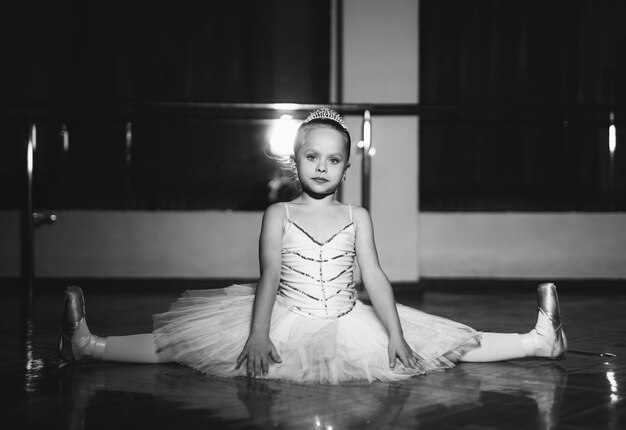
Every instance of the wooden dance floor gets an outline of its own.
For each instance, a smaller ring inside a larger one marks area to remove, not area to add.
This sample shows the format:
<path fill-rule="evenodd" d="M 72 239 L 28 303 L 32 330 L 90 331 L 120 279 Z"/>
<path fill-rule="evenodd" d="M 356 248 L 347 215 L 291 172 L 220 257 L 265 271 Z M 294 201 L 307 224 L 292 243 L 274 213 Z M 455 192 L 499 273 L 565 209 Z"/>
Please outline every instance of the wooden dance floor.
<path fill-rule="evenodd" d="M 208 378 L 177 364 L 145 365 L 94 363 L 60 367 L 55 348 L 63 308 L 63 285 L 50 281 L 37 286 L 33 318 L 27 325 L 21 321 L 19 293 L 0 294 L 2 354 L 0 360 L 3 428 L 56 429 L 325 429 L 626 429 L 626 283 L 568 282 L 558 283 L 564 324 L 571 351 L 565 360 L 551 361 L 530 359 L 488 364 L 463 363 L 448 372 L 432 374 L 397 383 L 354 384 L 339 386 L 301 386 L 288 383 Z M 413 286 L 396 286 L 398 302 L 465 323 L 483 331 L 526 332 L 535 324 L 535 282 L 423 282 Z M 151 285 L 147 280 L 137 287 L 120 281 L 104 288 L 99 282 L 82 283 L 86 296 L 88 325 L 95 334 L 116 335 L 151 331 L 151 315 L 165 310 L 184 288 L 199 288 L 203 285 Z"/>

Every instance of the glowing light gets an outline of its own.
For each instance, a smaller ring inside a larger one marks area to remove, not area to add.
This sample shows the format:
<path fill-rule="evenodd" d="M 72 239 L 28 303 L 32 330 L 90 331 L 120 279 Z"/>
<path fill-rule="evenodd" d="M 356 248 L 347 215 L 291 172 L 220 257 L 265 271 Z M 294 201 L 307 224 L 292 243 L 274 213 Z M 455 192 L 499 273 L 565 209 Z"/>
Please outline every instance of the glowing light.
<path fill-rule="evenodd" d="M 28 144 L 27 153 L 27 171 L 29 175 L 32 175 L 33 169 L 33 149 L 32 140 L 29 140 Z"/>
<path fill-rule="evenodd" d="M 270 151 L 275 155 L 281 157 L 290 156 L 293 152 L 293 144 L 297 130 L 300 124 L 298 121 L 294 120 L 292 116 L 287 114 L 282 114 L 280 119 L 276 120 L 271 132 L 270 143 Z"/>
<path fill-rule="evenodd" d="M 615 378 L 615 372 L 611 371 L 608 371 L 606 374 L 608 380 L 610 384 L 611 390 L 613 393 L 617 392 L 618 386 L 617 382 Z"/>
<path fill-rule="evenodd" d="M 63 145 L 63 150 L 64 152 L 68 152 L 69 148 L 69 133 L 66 124 L 62 125 L 61 133 Z"/>
<path fill-rule="evenodd" d="M 364 148 L 365 144 L 362 140 L 361 140 L 357 142 L 357 148 L 361 149 Z"/>
<path fill-rule="evenodd" d="M 375 155 L 376 151 L 372 146 L 371 129 L 371 116 L 369 110 L 364 111 L 363 128 L 363 140 L 357 143 L 357 147 L 363 149 L 364 153 L 371 157 Z"/>
<path fill-rule="evenodd" d="M 609 125 L 609 150 L 612 156 L 614 154 L 616 147 L 616 129 L 614 124 Z"/>
<path fill-rule="evenodd" d="M 274 103 L 273 105 L 274 109 L 279 110 L 285 110 L 292 111 L 298 109 L 299 105 L 298 104 L 288 103 Z"/>
<path fill-rule="evenodd" d="M 610 112 L 609 119 L 609 147 L 610 155 L 613 156 L 616 148 L 616 130 L 614 122 L 614 112 Z"/>
<path fill-rule="evenodd" d="M 27 171 L 29 176 L 32 177 L 33 169 L 33 165 L 34 153 L 36 146 L 36 126 L 33 124 L 31 128 L 31 132 L 27 147 Z"/>
<path fill-rule="evenodd" d="M 31 136 L 33 151 L 37 150 L 36 149 L 36 140 L 37 135 L 36 126 L 34 123 L 31 128 Z"/>
<path fill-rule="evenodd" d="M 125 136 L 126 138 L 126 142 L 127 146 L 130 146 L 132 143 L 132 124 L 131 122 L 127 122 L 126 125 L 126 132 Z"/>
<path fill-rule="evenodd" d="M 43 360 L 34 357 L 34 351 L 32 339 L 33 337 L 33 329 L 31 321 L 27 321 L 25 352 L 26 357 L 25 370 L 25 391 L 30 392 L 35 392 L 37 389 L 37 382 L 41 379 L 44 366 Z"/>
<path fill-rule="evenodd" d="M 369 110 L 366 110 L 364 114 L 363 133 L 363 140 L 365 149 L 369 149 L 371 146 L 371 125 L 370 114 Z"/>
<path fill-rule="evenodd" d="M 611 403 L 613 403 L 617 402 L 620 398 L 619 394 L 618 383 L 615 377 L 615 372 L 613 371 L 607 371 L 606 376 L 608 381 L 609 381 L 611 391 L 610 400 L 611 398 Z"/>

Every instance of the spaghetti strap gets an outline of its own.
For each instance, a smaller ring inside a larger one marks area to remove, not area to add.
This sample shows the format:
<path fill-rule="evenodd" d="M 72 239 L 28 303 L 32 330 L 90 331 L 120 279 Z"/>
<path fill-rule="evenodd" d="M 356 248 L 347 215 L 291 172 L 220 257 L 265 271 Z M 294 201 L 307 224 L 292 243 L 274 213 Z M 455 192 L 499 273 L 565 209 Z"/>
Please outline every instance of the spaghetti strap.
<path fill-rule="evenodd" d="M 287 219 L 290 219 L 290 216 L 287 202 L 284 202 L 285 211 L 286 213 Z"/>
<path fill-rule="evenodd" d="M 352 205 L 350 204 L 348 204 L 349 210 L 349 214 L 350 222 L 353 222 Z"/>

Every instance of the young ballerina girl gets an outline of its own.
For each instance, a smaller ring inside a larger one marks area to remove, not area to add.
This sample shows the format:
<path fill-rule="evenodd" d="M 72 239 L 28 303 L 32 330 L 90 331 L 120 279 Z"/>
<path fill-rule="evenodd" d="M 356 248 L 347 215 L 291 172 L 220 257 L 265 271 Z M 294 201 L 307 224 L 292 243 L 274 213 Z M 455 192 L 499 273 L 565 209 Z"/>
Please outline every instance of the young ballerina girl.
<path fill-rule="evenodd" d="M 229 377 L 243 375 L 305 383 L 339 383 L 357 380 L 375 380 L 392 381 L 454 366 L 457 361 L 498 361 L 526 357 L 562 358 L 568 349 L 560 320 L 558 300 L 554 284 L 540 284 L 537 291 L 538 317 L 536 327 L 526 334 L 480 333 L 462 324 L 395 303 L 391 286 L 379 264 L 370 216 L 363 207 L 339 203 L 335 194 L 348 169 L 351 139 L 343 119 L 333 110 L 323 108 L 312 113 L 301 125 L 296 136 L 292 159 L 303 192 L 291 202 L 272 204 L 264 213 L 260 238 L 260 279 L 256 285 L 233 285 L 222 289 L 188 291 L 172 305 L 169 311 L 154 316 L 154 333 L 125 336 L 98 337 L 89 332 L 85 318 L 84 299 L 80 288 L 74 286 L 67 288 L 59 354 L 64 361 L 75 363 L 86 358 L 113 361 L 152 363 L 175 362 L 187 365 L 207 375 Z M 357 259 L 364 285 L 374 306 L 368 306 L 357 299 L 354 277 Z"/>

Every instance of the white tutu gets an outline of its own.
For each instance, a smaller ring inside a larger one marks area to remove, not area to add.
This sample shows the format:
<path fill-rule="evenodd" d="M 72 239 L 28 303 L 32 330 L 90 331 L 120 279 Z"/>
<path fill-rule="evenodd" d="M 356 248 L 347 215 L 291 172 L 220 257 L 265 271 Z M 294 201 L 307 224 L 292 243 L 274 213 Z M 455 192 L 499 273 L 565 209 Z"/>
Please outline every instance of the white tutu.
<path fill-rule="evenodd" d="M 339 318 L 321 319 L 304 316 L 290 311 L 285 298 L 277 295 L 271 319 L 270 337 L 283 362 L 271 364 L 266 377 L 302 383 L 327 383 L 332 384 L 360 380 L 372 381 L 377 380 L 392 381 L 453 367 L 462 354 L 480 345 L 480 334 L 467 326 L 402 305 L 397 306 L 406 341 L 419 356 L 419 369 L 407 369 L 398 362 L 394 370 L 389 367 L 387 348 L 389 337 L 372 307 L 357 301 L 353 309 Z M 170 353 L 178 363 L 187 365 L 204 374 L 221 377 L 246 376 L 246 365 L 236 369 L 236 360 L 243 348 L 250 331 L 255 284 L 235 285 L 215 290 L 189 290 L 173 304 L 169 311 L 154 316 L 154 334 L 158 349 Z"/>
<path fill-rule="evenodd" d="M 346 205 L 346 225 L 326 240 L 320 241 L 289 217 L 289 204 L 284 204 L 287 221 L 284 225 L 281 247 L 281 276 L 271 318 L 270 337 L 283 362 L 270 365 L 267 378 L 288 380 L 300 383 L 338 383 L 359 380 L 372 380 L 392 381 L 431 371 L 449 368 L 468 350 L 479 346 L 480 334 L 464 325 L 401 305 L 397 308 L 406 341 L 419 356 L 419 369 L 407 369 L 399 363 L 393 370 L 389 366 L 387 333 L 373 309 L 357 300 L 354 278 L 356 266 L 356 227 L 350 205 Z M 246 375 L 246 365 L 237 370 L 235 362 L 242 350 L 250 332 L 255 285 L 232 285 L 224 289 L 188 291 L 167 312 L 154 317 L 154 330 L 157 347 L 167 352 L 176 360 L 208 375 L 230 377 Z"/>

